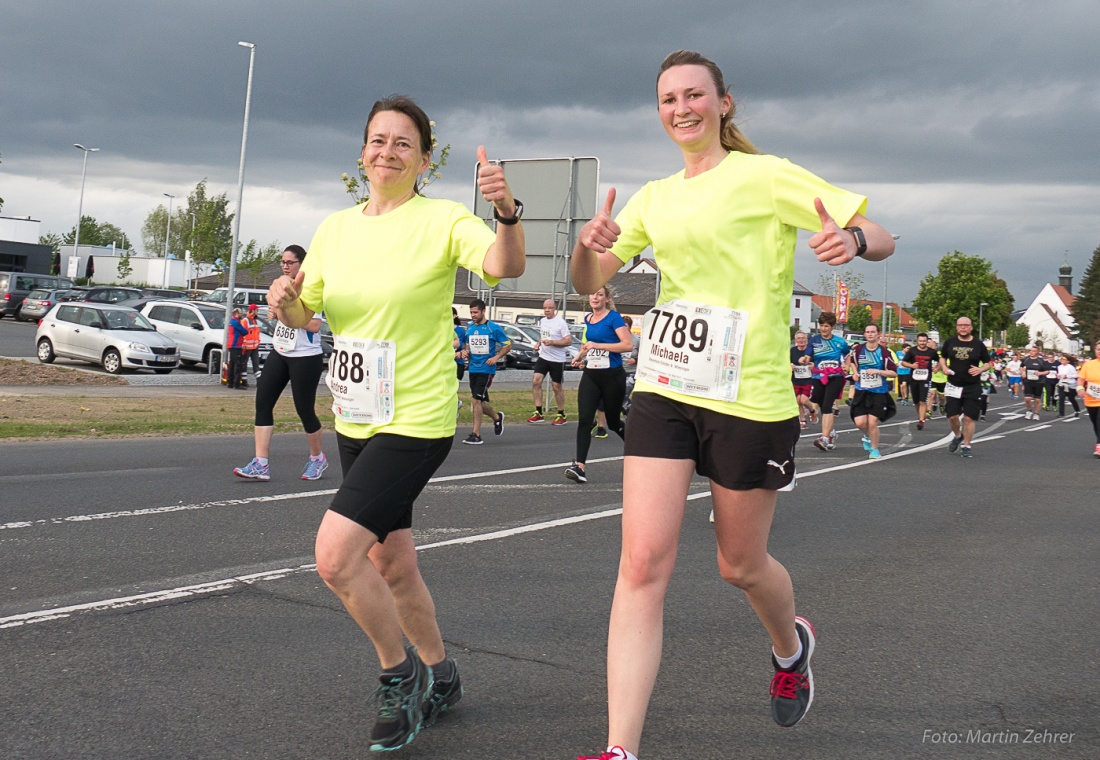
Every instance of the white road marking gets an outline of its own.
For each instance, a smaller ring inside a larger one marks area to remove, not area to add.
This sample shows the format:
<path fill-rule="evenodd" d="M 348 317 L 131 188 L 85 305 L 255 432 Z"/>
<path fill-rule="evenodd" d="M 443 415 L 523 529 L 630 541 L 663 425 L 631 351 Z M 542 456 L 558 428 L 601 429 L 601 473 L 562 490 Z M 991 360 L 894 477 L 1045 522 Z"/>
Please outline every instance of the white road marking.
<path fill-rule="evenodd" d="M 316 564 L 306 564 L 147 593 L 12 615 L 0 619 L 0 629 L 60 619 L 84 612 L 114 610 L 222 592 L 261 581 L 277 580 L 297 574 L 316 571 Z M 418 551 L 497 540 L 523 534 L 621 515 L 622 508 L 608 510 L 425 544 L 417 547 Z M 56 522 L 80 521 L 166 512 L 324 495 L 335 493 L 335 489 L 188 505 L 55 519 Z M 954 437 L 949 433 L 940 439 L 918 447 L 885 455 L 877 460 L 866 459 L 798 474 L 799 479 L 851 469 L 939 448 Z M 565 463 L 432 478 L 432 482 L 452 481 L 558 468 Z M 28 527 L 53 521 L 42 520 L 25 523 L 10 523 L 5 527 Z M 710 497 L 709 490 L 688 495 L 688 501 Z M 1005 436 L 998 435 L 976 439 L 974 443 L 995 440 Z M 624 457 L 608 457 L 589 461 L 602 462 L 620 460 Z M 1033 428 L 1023 428 L 1028 432 L 1051 427 L 1044 425 Z"/>

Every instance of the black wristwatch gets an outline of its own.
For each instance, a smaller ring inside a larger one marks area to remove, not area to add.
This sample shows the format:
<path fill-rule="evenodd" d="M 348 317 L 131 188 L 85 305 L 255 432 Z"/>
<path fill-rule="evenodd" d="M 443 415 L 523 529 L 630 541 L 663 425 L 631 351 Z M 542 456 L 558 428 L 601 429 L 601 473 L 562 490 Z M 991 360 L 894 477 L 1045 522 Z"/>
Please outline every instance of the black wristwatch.
<path fill-rule="evenodd" d="M 521 219 L 523 212 L 523 204 L 517 199 L 513 199 L 515 204 L 515 210 L 513 216 L 510 218 L 504 218 L 500 216 L 494 204 L 493 213 L 494 219 L 499 223 L 508 226 L 517 224 Z"/>
<path fill-rule="evenodd" d="M 847 231 L 852 232 L 856 240 L 857 246 L 856 257 L 862 257 L 867 252 L 867 244 L 865 236 L 862 230 L 858 225 L 844 228 Z"/>

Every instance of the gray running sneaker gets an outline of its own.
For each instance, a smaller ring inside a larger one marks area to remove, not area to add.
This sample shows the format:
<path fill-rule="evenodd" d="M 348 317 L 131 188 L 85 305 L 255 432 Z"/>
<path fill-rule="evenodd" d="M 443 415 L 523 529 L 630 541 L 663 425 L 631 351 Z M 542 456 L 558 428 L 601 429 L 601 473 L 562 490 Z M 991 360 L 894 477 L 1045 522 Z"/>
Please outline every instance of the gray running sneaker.
<path fill-rule="evenodd" d="M 413 665 L 413 673 L 405 678 L 392 674 L 383 673 L 380 677 L 381 684 L 371 699 L 379 705 L 376 721 L 371 733 L 370 751 L 386 751 L 400 749 L 413 741 L 423 724 L 423 706 L 431 690 L 433 681 L 431 669 L 421 661 L 415 647 L 406 645 L 405 650 Z"/>
<path fill-rule="evenodd" d="M 770 686 L 772 716 L 776 723 L 783 727 L 792 727 L 802 719 L 812 704 L 814 692 L 814 685 L 812 671 L 810 665 L 816 642 L 815 632 L 809 621 L 802 617 L 796 616 L 795 627 L 803 648 L 802 655 L 798 661 L 790 670 L 782 670 L 773 656 L 773 665 L 776 671 Z"/>
<path fill-rule="evenodd" d="M 454 659 L 449 658 L 447 661 L 449 670 L 452 676 L 445 679 L 441 678 L 435 679 L 423 705 L 423 727 L 426 728 L 434 724 L 440 715 L 459 701 L 464 693 L 456 663 Z"/>
<path fill-rule="evenodd" d="M 954 437 L 950 443 L 949 442 L 948 450 L 950 453 L 954 453 L 958 450 L 963 439 L 960 437 Z"/>

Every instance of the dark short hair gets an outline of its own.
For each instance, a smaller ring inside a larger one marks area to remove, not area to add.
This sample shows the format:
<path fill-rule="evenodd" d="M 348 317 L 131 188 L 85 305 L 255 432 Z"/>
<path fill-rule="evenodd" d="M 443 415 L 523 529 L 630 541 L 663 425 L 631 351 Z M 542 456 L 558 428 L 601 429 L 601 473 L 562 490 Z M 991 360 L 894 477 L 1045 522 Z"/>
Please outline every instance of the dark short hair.
<path fill-rule="evenodd" d="M 301 246 L 296 244 L 292 244 L 285 247 L 283 251 L 290 251 L 296 256 L 299 262 L 303 262 L 308 252 Z"/>
<path fill-rule="evenodd" d="M 835 326 L 837 322 L 837 318 L 835 313 L 827 311 L 823 311 L 819 316 L 817 320 L 818 324 L 827 324 L 831 326 Z"/>
<path fill-rule="evenodd" d="M 486 308 L 486 304 L 483 300 L 479 299 L 473 299 L 468 306 L 471 308 L 477 308 L 484 311 Z"/>
<path fill-rule="evenodd" d="M 927 338 L 929 337 L 927 333 L 925 332 L 920 332 L 922 333 L 918 333 L 917 337 L 918 339 L 922 337 Z"/>

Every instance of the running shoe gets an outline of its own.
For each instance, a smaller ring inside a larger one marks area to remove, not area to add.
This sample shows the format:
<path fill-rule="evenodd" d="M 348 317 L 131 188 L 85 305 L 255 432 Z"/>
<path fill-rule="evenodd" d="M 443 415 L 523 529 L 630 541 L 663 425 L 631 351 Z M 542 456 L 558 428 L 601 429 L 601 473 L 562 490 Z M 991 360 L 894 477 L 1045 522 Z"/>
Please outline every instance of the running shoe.
<path fill-rule="evenodd" d="M 811 411 L 809 415 L 810 423 L 813 424 L 817 424 L 818 420 L 818 416 L 816 411 Z"/>
<path fill-rule="evenodd" d="M 610 748 L 606 751 L 598 755 L 594 755 L 578 756 L 577 760 L 637 760 L 637 758 L 631 753 L 619 746 L 615 746 Z"/>
<path fill-rule="evenodd" d="M 919 431 L 924 429 L 925 424 L 923 419 L 917 421 L 916 426 L 917 430 Z"/>
<path fill-rule="evenodd" d="M 1073 415 L 1072 419 L 1079 419 L 1080 417 L 1080 413 L 1079 411 L 1075 411 Z"/>
<path fill-rule="evenodd" d="M 249 464 L 242 468 L 234 468 L 234 474 L 243 478 L 264 481 L 270 480 L 269 466 L 260 463 L 258 458 L 254 458 Z"/>
<path fill-rule="evenodd" d="M 493 422 L 494 435 L 499 436 L 503 433 L 504 425 L 504 418 L 505 416 L 503 412 L 499 412 Z"/>
<path fill-rule="evenodd" d="M 963 458 L 972 458 L 972 451 L 970 446 L 963 445 L 965 446 L 961 446 L 961 450 L 960 453 Z"/>
<path fill-rule="evenodd" d="M 320 479 L 323 472 L 328 468 L 329 464 L 327 459 L 323 453 L 320 460 L 314 460 L 310 458 L 301 477 L 304 480 L 316 480 Z"/>
<path fill-rule="evenodd" d="M 869 459 L 879 459 L 881 455 L 879 449 L 875 448 L 871 448 L 869 451 Z"/>
<path fill-rule="evenodd" d="M 806 420 L 804 419 L 800 419 L 800 429 L 804 430 L 808 428 L 808 424 Z"/>
<path fill-rule="evenodd" d="M 604 439 L 608 438 L 608 432 L 606 428 L 602 427 L 597 427 L 597 428 L 593 436 L 598 439 Z"/>
<path fill-rule="evenodd" d="M 949 443 L 948 450 L 951 453 L 955 453 L 959 448 L 962 441 L 962 437 L 953 437 L 952 441 Z"/>
<path fill-rule="evenodd" d="M 462 441 L 464 444 L 473 445 L 480 445 L 484 443 L 480 435 L 472 433 Z"/>
<path fill-rule="evenodd" d="M 813 441 L 813 445 L 817 448 L 822 451 L 828 451 L 828 440 L 825 436 L 821 436 Z"/>
<path fill-rule="evenodd" d="M 556 426 L 561 426 L 566 424 L 567 420 L 566 416 L 563 414 L 558 414 L 555 418 L 551 423 L 551 425 Z"/>
<path fill-rule="evenodd" d="M 773 656 L 772 660 L 776 673 L 771 682 L 770 688 L 772 716 L 776 723 L 783 727 L 792 727 L 802 719 L 812 704 L 814 691 L 813 677 L 810 665 L 815 646 L 816 638 L 814 630 L 809 621 L 800 616 L 796 616 L 795 621 L 796 630 L 802 643 L 803 651 L 799 661 L 789 670 L 782 670 Z"/>
<path fill-rule="evenodd" d="M 577 463 L 575 462 L 565 470 L 565 477 L 578 483 L 587 483 L 586 471 Z"/>
<path fill-rule="evenodd" d="M 399 749 L 410 744 L 422 727 L 423 705 L 429 695 L 433 681 L 431 671 L 419 658 L 414 646 L 406 646 L 405 650 L 413 665 L 413 673 L 404 679 L 399 675 L 383 673 L 380 677 L 381 684 L 371 699 L 379 705 L 376 721 L 371 733 L 370 751 L 386 751 Z"/>
<path fill-rule="evenodd" d="M 1094 450 L 1094 458 L 1100 459 L 1100 444 L 1097 444 Z"/>
<path fill-rule="evenodd" d="M 449 657 L 447 670 L 452 674 L 450 678 L 445 679 L 439 678 L 434 679 L 430 690 L 422 708 L 423 714 L 422 728 L 426 728 L 434 724 L 440 715 L 459 701 L 463 695 L 463 689 L 455 661 Z"/>
<path fill-rule="evenodd" d="M 833 451 L 836 447 L 835 440 L 835 436 L 832 436 L 828 438 L 827 437 L 825 446 L 827 451 Z"/>
<path fill-rule="evenodd" d="M 985 414 L 981 414 L 979 418 L 979 421 L 986 421 L 986 416 Z"/>
<path fill-rule="evenodd" d="M 533 424 L 544 423 L 545 419 L 541 413 L 535 412 L 532 416 L 527 419 L 527 422 Z"/>
<path fill-rule="evenodd" d="M 862 444 L 865 451 L 872 451 L 871 439 L 866 436 L 862 436 Z"/>

